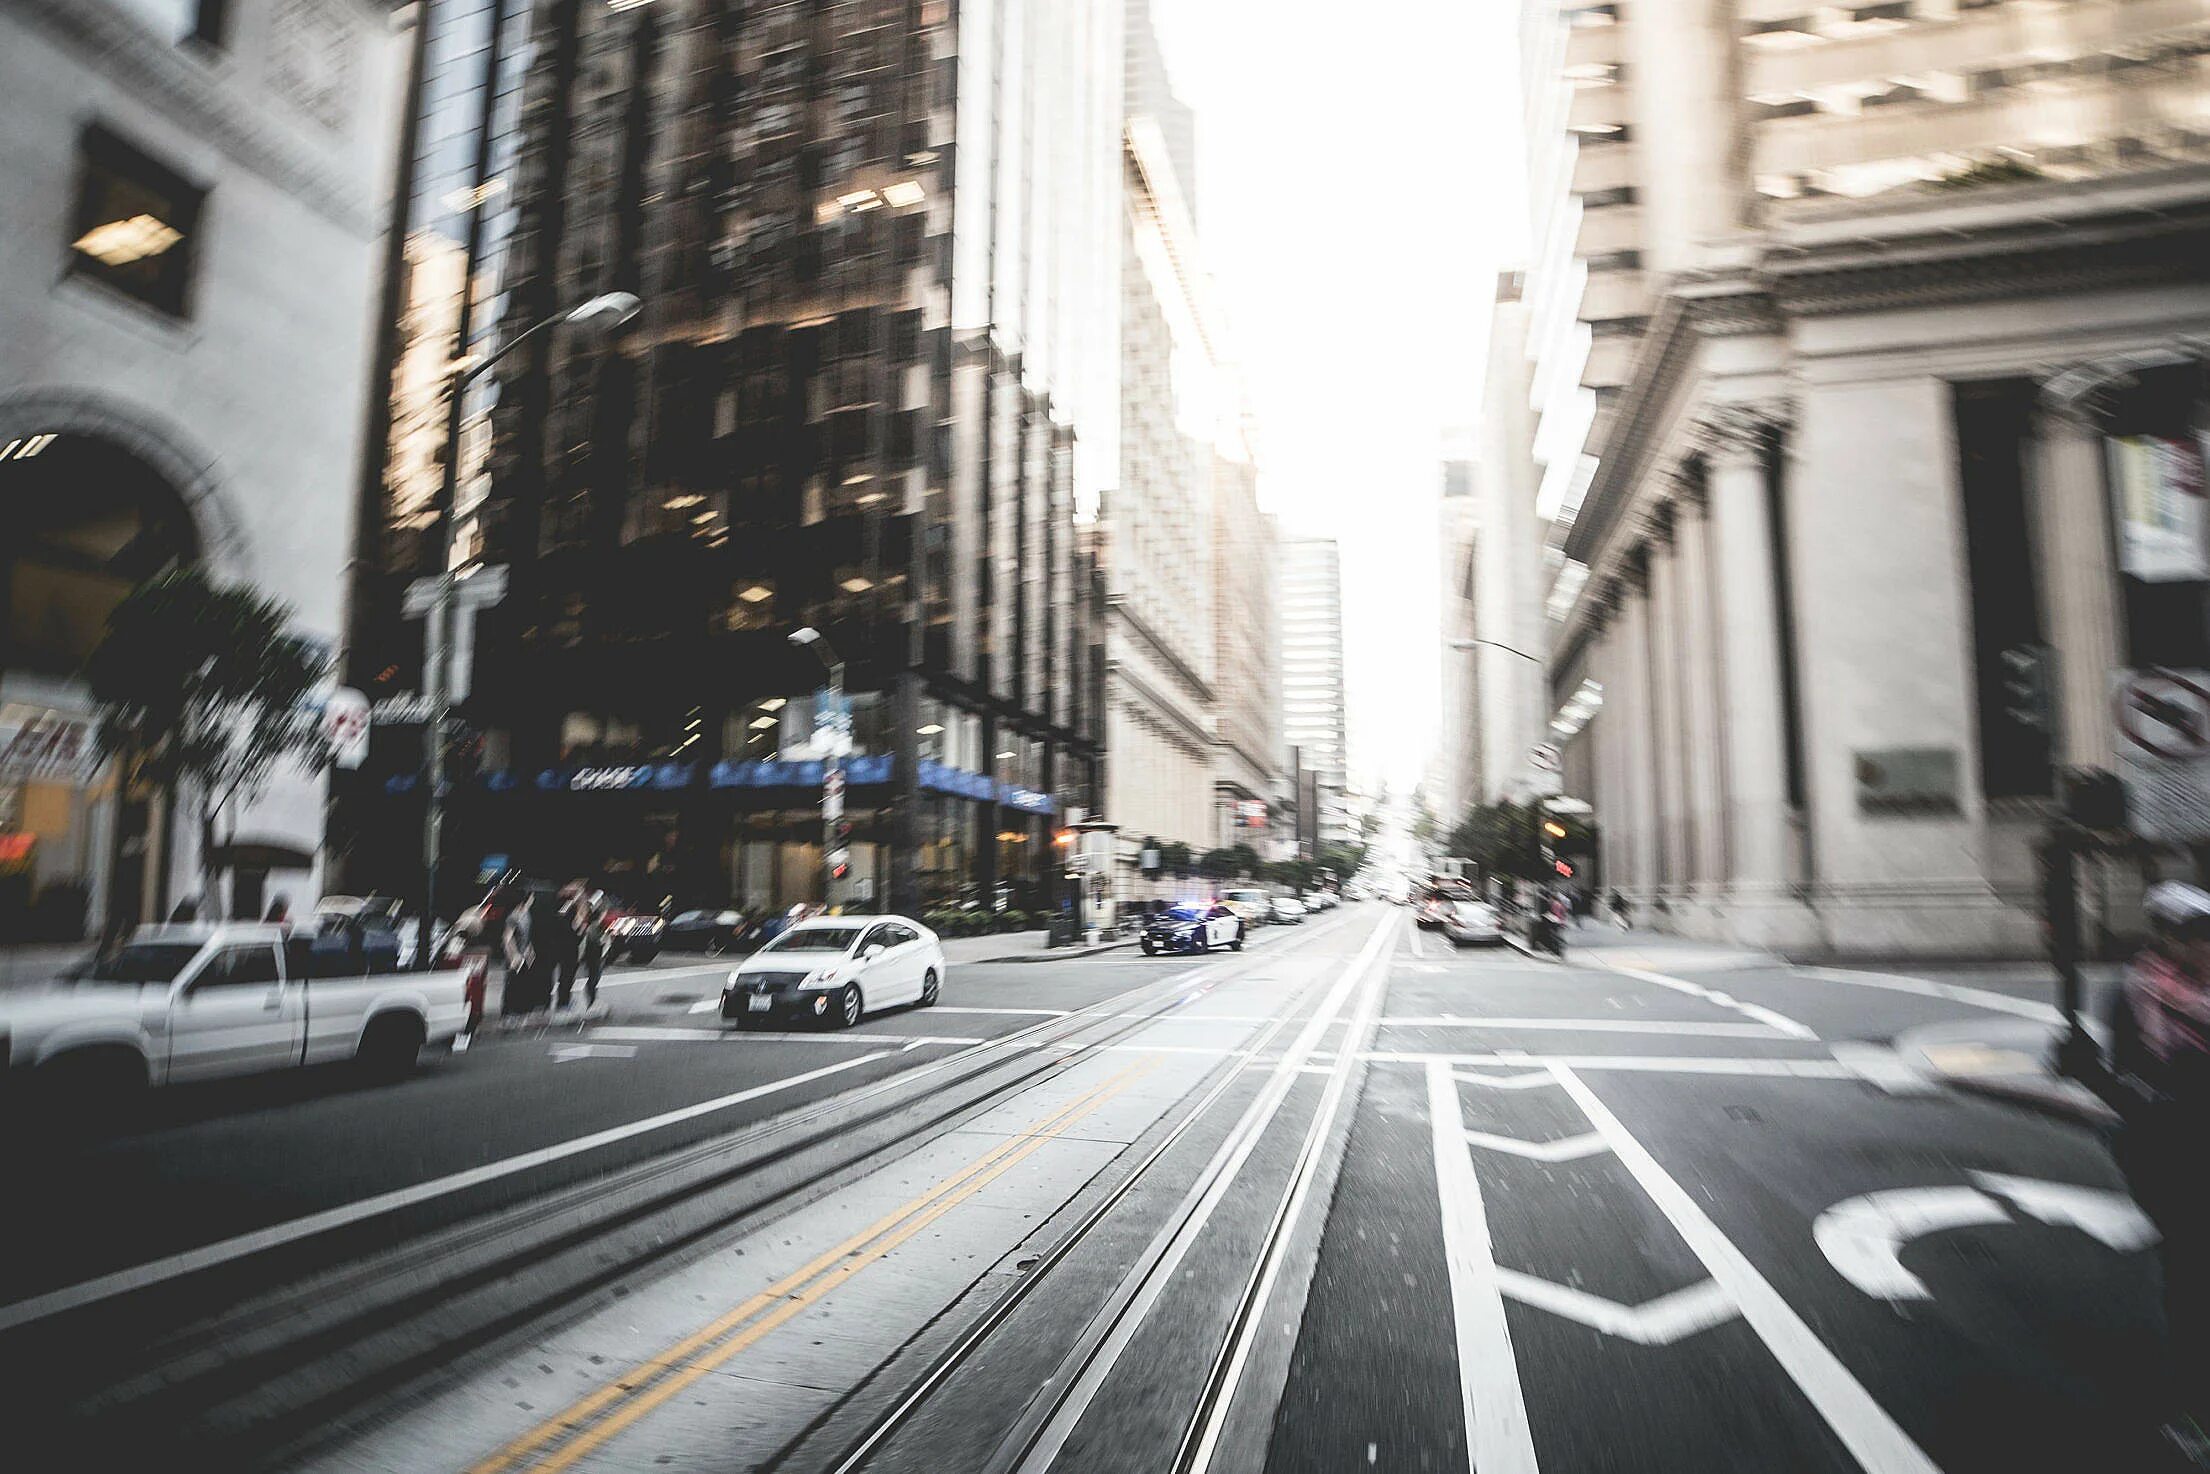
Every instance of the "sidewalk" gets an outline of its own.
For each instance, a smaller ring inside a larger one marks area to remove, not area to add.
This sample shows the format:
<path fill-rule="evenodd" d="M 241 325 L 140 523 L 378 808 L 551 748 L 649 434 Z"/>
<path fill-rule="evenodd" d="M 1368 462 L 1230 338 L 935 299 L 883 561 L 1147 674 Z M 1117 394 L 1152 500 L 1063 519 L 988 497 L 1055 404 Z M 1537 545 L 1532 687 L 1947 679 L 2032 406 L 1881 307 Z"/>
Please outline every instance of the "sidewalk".
<path fill-rule="evenodd" d="M 1029 963 L 1080 958 L 1135 945 L 1137 938 L 1133 936 L 1092 946 L 1080 945 L 1052 948 L 1047 947 L 1049 931 L 1036 929 L 987 936 L 943 939 L 941 945 L 947 961 L 963 963 Z"/>
<path fill-rule="evenodd" d="M 85 941 L 65 944 L 0 944 L 0 989 L 38 986 L 55 981 L 61 969 L 90 955 L 94 949 L 93 943 Z"/>

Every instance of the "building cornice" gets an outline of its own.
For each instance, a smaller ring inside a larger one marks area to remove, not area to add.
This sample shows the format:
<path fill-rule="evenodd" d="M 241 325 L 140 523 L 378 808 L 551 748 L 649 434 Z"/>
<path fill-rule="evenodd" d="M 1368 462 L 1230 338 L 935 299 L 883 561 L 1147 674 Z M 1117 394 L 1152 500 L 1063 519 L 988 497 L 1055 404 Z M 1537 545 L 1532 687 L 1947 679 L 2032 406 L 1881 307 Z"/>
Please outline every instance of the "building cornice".
<path fill-rule="evenodd" d="M 211 142 L 229 157 L 354 236 L 371 237 L 382 224 L 373 189 L 386 181 L 355 180 L 295 140 L 295 135 L 224 85 L 210 67 L 173 42 L 166 41 L 112 5 L 91 0 L 11 0 L 9 9 L 79 56 L 84 66 L 174 120 L 182 133 Z M 381 98 L 375 98 L 355 126 L 381 126 Z M 349 6 L 389 18 L 393 7 L 354 2 Z"/>
<path fill-rule="evenodd" d="M 1109 617 L 1124 624 L 1140 638 L 1145 648 L 1185 686 L 1188 700 L 1209 709 L 1215 700 L 1212 686 L 1159 636 L 1134 610 L 1124 594 L 1109 594 L 1107 600 Z"/>
<path fill-rule="evenodd" d="M 1838 313 L 1862 313 L 2130 287 L 2210 282 L 2210 167 L 2191 165 L 2099 181 L 1986 186 L 1975 190 L 1784 211 L 1759 234 L 1728 245 L 1725 265 L 1664 282 L 1626 383 L 1598 422 L 1596 472 L 1562 547 L 1591 571 L 1557 641 L 1557 664 L 1574 659 L 1596 625 L 1592 590 L 1626 576 L 1665 481 L 1655 458 L 1669 445 L 1706 338 L 1784 334 L 1793 320 Z M 1692 431 L 1693 451 L 1741 450 L 1748 432 L 1786 423 L 1790 407 L 1779 403 L 1714 407 Z"/>

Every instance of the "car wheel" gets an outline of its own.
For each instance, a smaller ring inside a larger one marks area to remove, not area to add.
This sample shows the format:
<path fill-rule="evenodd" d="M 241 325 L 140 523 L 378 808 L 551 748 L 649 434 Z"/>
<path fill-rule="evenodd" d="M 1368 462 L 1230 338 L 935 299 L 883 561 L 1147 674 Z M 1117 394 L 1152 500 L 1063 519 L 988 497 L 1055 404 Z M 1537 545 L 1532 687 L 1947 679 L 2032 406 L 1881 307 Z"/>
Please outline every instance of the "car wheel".
<path fill-rule="evenodd" d="M 131 1125 L 145 1108 L 149 1080 L 143 1059 L 128 1050 L 102 1047 L 68 1052 L 41 1065 L 32 1079 L 36 1098 L 46 1110 L 47 1127 L 59 1141 L 102 1135 Z"/>
<path fill-rule="evenodd" d="M 1230 950 L 1236 952 L 1242 951 L 1245 943 L 1245 930 L 1240 924 L 1230 944 Z"/>
<path fill-rule="evenodd" d="M 832 1013 L 834 1026 L 838 1028 L 848 1028 L 858 1024 L 863 1014 L 863 1001 L 860 989 L 856 984 L 847 984 L 839 990 Z"/>
<path fill-rule="evenodd" d="M 1157 945 L 1150 938 L 1143 938 L 1140 943 L 1141 952 L 1147 956 L 1153 956 L 1157 954 Z"/>
<path fill-rule="evenodd" d="M 705 956 L 717 958 L 723 955 L 727 949 L 725 941 L 718 937 L 708 937 L 704 949 Z"/>
<path fill-rule="evenodd" d="M 917 1005 L 924 1008 L 934 1005 L 938 1000 L 940 984 L 937 972 L 932 967 L 925 972 L 921 993 Z"/>
<path fill-rule="evenodd" d="M 410 1015 L 386 1015 L 371 1021 L 357 1048 L 356 1063 L 371 1079 L 386 1081 L 402 1079 L 415 1069 L 425 1038 L 421 1022 Z"/>
<path fill-rule="evenodd" d="M 1190 950 L 1194 953 L 1204 954 L 1210 951 L 1209 937 L 1203 927 L 1199 926 L 1191 935 L 1191 943 Z"/>

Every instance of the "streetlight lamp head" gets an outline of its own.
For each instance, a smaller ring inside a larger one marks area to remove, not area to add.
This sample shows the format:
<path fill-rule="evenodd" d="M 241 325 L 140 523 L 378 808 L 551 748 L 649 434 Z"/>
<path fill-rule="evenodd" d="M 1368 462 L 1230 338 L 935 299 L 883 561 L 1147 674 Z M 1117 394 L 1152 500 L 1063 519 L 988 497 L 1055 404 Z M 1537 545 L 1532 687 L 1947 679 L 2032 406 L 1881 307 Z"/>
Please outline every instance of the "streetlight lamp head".
<path fill-rule="evenodd" d="M 822 637 L 816 628 L 809 626 L 792 631 L 787 638 L 795 645 L 810 646 L 819 642 Z"/>
<path fill-rule="evenodd" d="M 620 291 L 593 296 L 567 313 L 567 322 L 572 326 L 600 332 L 612 332 L 635 319 L 641 308 L 641 301 L 635 294 Z"/>

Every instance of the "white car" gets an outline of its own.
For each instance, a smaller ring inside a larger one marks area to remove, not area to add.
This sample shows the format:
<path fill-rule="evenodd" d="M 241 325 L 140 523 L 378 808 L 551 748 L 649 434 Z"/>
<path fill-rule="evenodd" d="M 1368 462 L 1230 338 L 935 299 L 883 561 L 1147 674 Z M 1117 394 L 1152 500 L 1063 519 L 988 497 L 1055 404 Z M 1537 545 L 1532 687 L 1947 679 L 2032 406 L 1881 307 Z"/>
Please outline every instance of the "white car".
<path fill-rule="evenodd" d="M 1275 896 L 1270 898 L 1269 920 L 1279 924 L 1301 924 L 1309 913 L 1304 901 L 1292 896 Z"/>
<path fill-rule="evenodd" d="M 1220 893 L 1220 902 L 1236 913 L 1246 926 L 1260 925 L 1269 920 L 1269 896 L 1265 891 L 1254 888 L 1230 888 Z"/>
<path fill-rule="evenodd" d="M 1445 903 L 1440 925 L 1446 936 L 1457 946 L 1501 946 L 1505 940 L 1500 918 L 1493 907 L 1482 901 L 1457 900 Z"/>
<path fill-rule="evenodd" d="M 787 929 L 730 973 L 722 994 L 720 1017 L 739 1026 L 776 1021 L 818 1021 L 839 1028 L 855 1025 L 868 1010 L 904 1004 L 926 1007 L 936 1002 L 948 970 L 938 935 L 918 922 L 902 916 L 826 916 L 803 921 Z"/>
<path fill-rule="evenodd" d="M 411 1071 L 425 1047 L 451 1044 L 469 1017 L 463 975 L 453 971 L 393 971 L 390 952 L 364 948 L 358 928 L 293 928 L 257 923 L 142 925 L 122 946 L 49 988 L 0 993 L 0 1050 L 10 1082 L 55 1090 L 90 1110 L 113 1109 L 146 1088 L 351 1060 L 382 1076 L 397 1077 Z"/>

